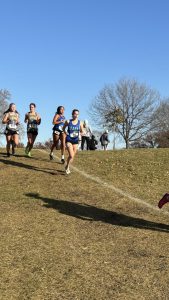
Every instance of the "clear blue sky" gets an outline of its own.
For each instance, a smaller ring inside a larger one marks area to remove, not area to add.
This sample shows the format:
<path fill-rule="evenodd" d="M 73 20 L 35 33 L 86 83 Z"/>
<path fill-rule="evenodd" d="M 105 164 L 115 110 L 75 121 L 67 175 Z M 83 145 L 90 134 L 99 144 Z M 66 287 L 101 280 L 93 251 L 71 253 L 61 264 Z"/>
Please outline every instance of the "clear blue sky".
<path fill-rule="evenodd" d="M 58 105 L 64 105 L 66 109 L 65 116 L 69 119 L 72 108 L 80 108 L 80 119 L 88 119 L 87 111 L 92 100 L 105 84 L 117 82 L 123 76 L 131 77 L 145 83 L 159 91 L 163 97 L 169 96 L 169 85 L 168 81 L 169 69 L 169 0 L 164 0 L 32 0 L 0 0 L 0 89 L 8 89 L 12 95 L 12 101 L 16 103 L 22 122 L 24 115 L 28 110 L 29 103 L 34 101 L 37 105 L 37 111 L 43 116 L 38 141 L 43 141 L 51 137 L 52 119 Z"/>

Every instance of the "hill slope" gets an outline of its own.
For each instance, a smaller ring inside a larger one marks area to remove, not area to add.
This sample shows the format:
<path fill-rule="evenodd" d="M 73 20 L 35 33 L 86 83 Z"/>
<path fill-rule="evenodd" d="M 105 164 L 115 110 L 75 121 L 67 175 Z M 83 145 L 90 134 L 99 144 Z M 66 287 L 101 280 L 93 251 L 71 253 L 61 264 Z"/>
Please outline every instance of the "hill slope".
<path fill-rule="evenodd" d="M 169 277 L 168 273 L 169 261 L 169 213 L 169 206 L 164 207 L 161 211 L 155 209 L 159 199 L 168 190 L 169 164 L 169 151 L 165 149 L 145 150 L 80 152 L 76 158 L 74 164 L 81 172 L 73 170 L 70 176 L 64 175 L 64 167 L 56 160 L 51 162 L 45 152 L 34 150 L 34 155 L 32 159 L 25 158 L 22 150 L 18 150 L 18 155 L 8 159 L 0 152 L 0 205 L 1 209 L 0 230 L 1 237 L 0 268 L 3 275 L 1 281 L 0 299 L 73 299 L 83 300 L 96 299 L 167 299 L 169 292 Z M 114 191 L 111 186 L 116 187 L 124 191 L 124 195 Z M 132 197 L 143 199 L 143 202 L 136 202 Z M 149 203 L 150 207 L 146 206 L 144 202 Z M 101 180 L 95 181 L 96 176 Z M 88 178 L 84 175 L 88 173 Z"/>

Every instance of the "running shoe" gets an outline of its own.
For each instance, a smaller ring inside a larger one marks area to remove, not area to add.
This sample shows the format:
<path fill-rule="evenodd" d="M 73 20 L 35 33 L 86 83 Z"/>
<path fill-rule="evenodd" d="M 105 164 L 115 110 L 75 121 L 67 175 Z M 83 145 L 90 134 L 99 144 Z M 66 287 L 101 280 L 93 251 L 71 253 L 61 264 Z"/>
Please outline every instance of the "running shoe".
<path fill-rule="evenodd" d="M 30 150 L 27 155 L 28 157 L 32 157 Z"/>
<path fill-rule="evenodd" d="M 8 157 L 10 157 L 10 153 L 8 151 L 7 156 Z"/>
<path fill-rule="evenodd" d="M 67 175 L 71 173 L 69 167 L 67 168 L 65 168 L 65 172 Z"/>
<path fill-rule="evenodd" d="M 163 205 L 167 203 L 168 201 L 169 203 L 169 195 L 167 192 L 160 201 L 159 200 L 158 206 L 160 209 L 164 206 Z"/>
<path fill-rule="evenodd" d="M 61 158 L 61 163 L 64 164 L 65 163 L 65 159 L 63 158 Z"/>
<path fill-rule="evenodd" d="M 55 158 L 53 158 L 53 154 L 50 154 L 49 156 L 51 161 L 52 160 Z"/>
<path fill-rule="evenodd" d="M 27 156 L 29 152 L 29 148 L 27 146 L 25 149 L 25 153 Z"/>

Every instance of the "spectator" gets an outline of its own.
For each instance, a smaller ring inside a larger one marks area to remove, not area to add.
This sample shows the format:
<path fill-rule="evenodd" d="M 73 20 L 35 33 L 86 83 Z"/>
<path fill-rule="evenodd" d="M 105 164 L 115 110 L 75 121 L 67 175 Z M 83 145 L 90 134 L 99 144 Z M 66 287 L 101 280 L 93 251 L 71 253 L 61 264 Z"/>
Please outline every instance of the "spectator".
<path fill-rule="evenodd" d="M 104 150 L 107 150 L 108 143 L 110 142 L 109 139 L 108 134 L 108 130 L 107 130 L 101 135 L 100 140 L 101 144 Z"/>
<path fill-rule="evenodd" d="M 89 141 L 89 150 L 95 150 L 98 148 L 96 146 L 98 145 L 98 141 L 96 139 L 94 135 L 92 135 L 91 139 Z"/>
<path fill-rule="evenodd" d="M 84 150 L 84 146 L 86 142 L 86 149 L 89 150 L 89 142 L 91 135 L 91 129 L 88 124 L 88 122 L 86 119 L 83 123 L 83 132 L 81 138 L 81 150 Z"/>

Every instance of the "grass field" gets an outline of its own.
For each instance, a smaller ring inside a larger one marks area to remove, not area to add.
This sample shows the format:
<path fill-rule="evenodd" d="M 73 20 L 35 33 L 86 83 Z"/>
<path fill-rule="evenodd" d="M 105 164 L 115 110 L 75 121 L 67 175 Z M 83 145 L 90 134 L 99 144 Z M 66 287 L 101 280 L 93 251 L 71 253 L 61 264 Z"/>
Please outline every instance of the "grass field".
<path fill-rule="evenodd" d="M 169 149 L 150 149 L 107 151 L 89 151 L 79 152 L 73 165 L 79 170 L 73 169 L 70 175 L 65 175 L 63 166 L 57 159 L 49 161 L 48 154 L 34 149 L 32 158 L 25 158 L 23 150 L 18 149 L 15 157 L 6 158 L 4 149 L 0 149 L 0 234 L 1 238 L 0 267 L 1 278 L 0 285 L 0 299 L 5 300 L 21 299 L 46 300 L 106 300 L 110 299 L 125 300 L 169 300 L 169 205 L 164 206 L 162 210 L 157 209 L 158 200 L 169 190 Z M 114 192 L 114 187 L 125 193 Z M 57 156 L 60 156 L 60 152 L 56 151 Z M 135 201 L 138 197 L 140 202 Z M 145 203 L 150 204 L 149 208 Z"/>

